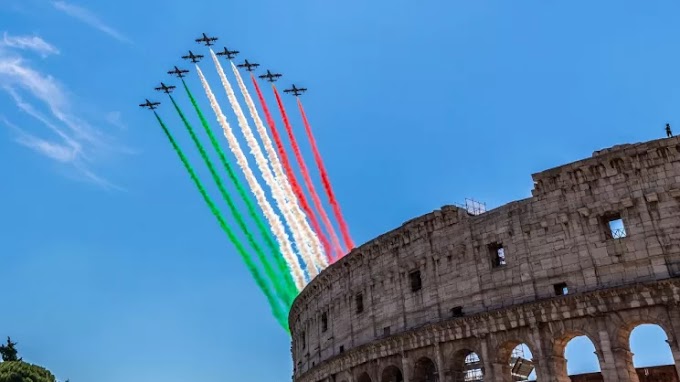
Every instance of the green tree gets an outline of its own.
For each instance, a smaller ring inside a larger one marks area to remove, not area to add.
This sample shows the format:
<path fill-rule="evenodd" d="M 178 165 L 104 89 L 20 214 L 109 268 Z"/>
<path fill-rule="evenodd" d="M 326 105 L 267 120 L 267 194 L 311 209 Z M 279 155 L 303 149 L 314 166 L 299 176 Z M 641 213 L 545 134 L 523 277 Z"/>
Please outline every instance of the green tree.
<path fill-rule="evenodd" d="M 56 382 L 55 376 L 48 370 L 42 367 L 21 361 L 0 362 L 0 382 Z"/>
<path fill-rule="evenodd" d="M 3 361 L 8 362 L 17 361 L 21 361 L 22 359 L 18 357 L 18 352 L 16 348 L 17 343 L 11 341 L 11 339 L 8 335 L 6 345 L 0 345 L 0 355 Z"/>
<path fill-rule="evenodd" d="M 0 353 L 3 362 L 0 363 L 0 382 L 56 382 L 56 379 L 52 373 L 46 369 L 42 367 L 24 362 L 18 355 L 18 351 L 16 347 L 17 343 L 13 342 L 8 336 L 6 345 L 0 345 Z"/>

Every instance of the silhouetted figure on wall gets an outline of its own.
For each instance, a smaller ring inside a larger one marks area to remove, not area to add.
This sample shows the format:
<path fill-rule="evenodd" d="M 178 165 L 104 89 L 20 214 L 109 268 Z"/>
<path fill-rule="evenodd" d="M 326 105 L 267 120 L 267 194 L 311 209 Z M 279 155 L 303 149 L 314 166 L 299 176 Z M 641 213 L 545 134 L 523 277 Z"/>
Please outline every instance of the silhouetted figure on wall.
<path fill-rule="evenodd" d="M 673 136 L 670 124 L 667 123 L 666 126 L 665 130 L 666 130 L 667 137 L 669 137 L 669 138 Z"/>

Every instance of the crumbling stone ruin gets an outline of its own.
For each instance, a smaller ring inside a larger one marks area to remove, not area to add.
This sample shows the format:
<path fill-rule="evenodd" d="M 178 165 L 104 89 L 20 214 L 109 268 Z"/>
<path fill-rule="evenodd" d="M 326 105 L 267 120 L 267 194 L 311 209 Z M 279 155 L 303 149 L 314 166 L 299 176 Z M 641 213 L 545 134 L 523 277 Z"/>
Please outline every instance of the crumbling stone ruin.
<path fill-rule="evenodd" d="M 534 369 L 539 381 L 568 382 L 564 350 L 569 339 L 584 335 L 592 341 L 601 369 L 600 380 L 608 382 L 642 381 L 634 368 L 629 343 L 630 332 L 641 323 L 657 324 L 665 331 L 675 364 L 664 370 L 680 375 L 680 137 L 637 143 L 596 151 L 592 157 L 535 174 L 532 196 L 477 215 L 450 205 L 413 220 L 365 244 L 325 270 L 304 289 L 294 303 L 289 316 L 295 382 L 393 382 L 514 381 Z M 526 344 L 534 357 L 529 361 L 512 353 L 517 344 Z"/>

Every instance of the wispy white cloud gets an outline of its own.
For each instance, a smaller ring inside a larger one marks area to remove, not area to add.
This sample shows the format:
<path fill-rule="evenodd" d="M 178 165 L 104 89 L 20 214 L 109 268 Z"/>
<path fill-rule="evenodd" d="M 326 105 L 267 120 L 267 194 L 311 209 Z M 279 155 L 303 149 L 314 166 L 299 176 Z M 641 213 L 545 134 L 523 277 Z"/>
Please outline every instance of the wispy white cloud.
<path fill-rule="evenodd" d="M 68 163 L 76 160 L 77 152 L 74 148 L 66 144 L 61 144 L 38 137 L 17 126 L 5 118 L 3 116 L 0 120 L 16 134 L 16 141 L 21 144 L 43 155 L 62 163 Z"/>
<path fill-rule="evenodd" d="M 70 165 L 79 179 L 90 182 L 107 189 L 121 189 L 97 174 L 91 168 L 98 157 L 110 151 L 125 151 L 125 148 L 117 147 L 110 138 L 81 118 L 72 109 L 71 96 L 66 87 L 53 77 L 32 67 L 28 61 L 16 52 L 0 47 L 0 89 L 9 95 L 19 110 L 40 123 L 43 128 L 42 132 L 34 128 L 20 127 L 3 117 L 0 121 L 14 132 L 16 142 L 58 163 Z"/>
<path fill-rule="evenodd" d="M 77 19 L 86 24 L 112 37 L 121 42 L 128 43 L 132 42 L 120 32 L 102 21 L 99 17 L 90 11 L 82 7 L 59 0 L 52 3 L 55 8 L 72 17 Z"/>
<path fill-rule="evenodd" d="M 58 54 L 60 53 L 58 49 L 38 36 L 12 36 L 5 32 L 4 31 L 2 41 L 0 41 L 0 46 L 17 49 L 34 51 L 41 55 L 44 58 L 52 54 Z"/>
<path fill-rule="evenodd" d="M 106 113 L 105 117 L 107 122 L 111 125 L 123 130 L 127 129 L 127 125 L 124 122 L 122 118 L 122 114 L 118 111 L 114 111 Z"/>

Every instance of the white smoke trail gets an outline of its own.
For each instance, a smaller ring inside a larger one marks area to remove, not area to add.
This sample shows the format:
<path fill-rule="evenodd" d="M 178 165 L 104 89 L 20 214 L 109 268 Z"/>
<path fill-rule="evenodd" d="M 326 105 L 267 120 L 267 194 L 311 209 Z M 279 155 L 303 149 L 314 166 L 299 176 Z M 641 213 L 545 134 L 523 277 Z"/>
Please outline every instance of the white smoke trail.
<path fill-rule="evenodd" d="M 255 123 L 256 129 L 264 145 L 265 151 L 273 168 L 276 177 L 284 187 L 285 191 L 288 195 L 289 200 L 293 201 L 293 211 L 300 225 L 305 231 L 308 236 L 312 238 L 312 244 L 316 246 L 314 253 L 316 265 L 322 269 L 327 267 L 328 263 L 319 239 L 315 232 L 311 228 L 302 209 L 300 207 L 296 196 L 280 162 L 278 155 L 261 119 L 251 96 L 236 66 L 231 61 L 231 66 L 239 87 L 243 95 L 251 116 Z"/>
<path fill-rule="evenodd" d="M 307 232 L 300 227 L 300 222 L 295 217 L 293 205 L 287 197 L 282 184 L 276 180 L 269 166 L 268 162 L 261 149 L 236 98 L 236 96 L 216 55 L 211 51 L 212 57 L 232 108 L 237 117 L 239 126 L 243 133 L 247 143 L 255 159 L 257 166 L 261 172 L 266 184 L 270 187 L 273 197 L 284 217 L 287 222 L 302 257 L 307 264 L 307 270 L 312 278 L 318 274 L 315 260 L 316 256 L 311 240 Z"/>
<path fill-rule="evenodd" d="M 238 164 L 244 173 L 247 182 L 256 199 L 257 203 L 264 213 L 265 217 L 270 225 L 279 245 L 281 252 L 290 268 L 298 290 L 302 290 L 306 283 L 304 273 L 297 257 L 294 252 L 290 241 L 285 231 L 283 224 L 266 197 L 264 191 L 249 166 L 248 161 L 222 111 L 207 81 L 197 64 L 196 69 L 203 87 L 213 110 L 228 142 L 230 149 L 235 156 Z"/>

